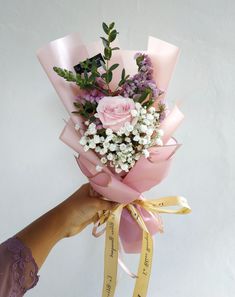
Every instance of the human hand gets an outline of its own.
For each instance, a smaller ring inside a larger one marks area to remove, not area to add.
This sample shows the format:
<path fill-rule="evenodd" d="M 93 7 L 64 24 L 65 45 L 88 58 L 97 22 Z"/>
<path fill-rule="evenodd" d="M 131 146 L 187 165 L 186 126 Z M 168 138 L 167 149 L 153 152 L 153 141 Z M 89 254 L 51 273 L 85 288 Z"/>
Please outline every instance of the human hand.
<path fill-rule="evenodd" d="M 69 237 L 75 235 L 80 232 L 88 225 L 93 222 L 97 219 L 97 212 L 103 210 L 108 210 L 114 207 L 115 203 L 102 199 L 100 195 L 93 190 L 89 183 L 82 186 L 75 192 L 66 200 L 58 206 L 62 214 L 65 218 L 64 237 Z"/>

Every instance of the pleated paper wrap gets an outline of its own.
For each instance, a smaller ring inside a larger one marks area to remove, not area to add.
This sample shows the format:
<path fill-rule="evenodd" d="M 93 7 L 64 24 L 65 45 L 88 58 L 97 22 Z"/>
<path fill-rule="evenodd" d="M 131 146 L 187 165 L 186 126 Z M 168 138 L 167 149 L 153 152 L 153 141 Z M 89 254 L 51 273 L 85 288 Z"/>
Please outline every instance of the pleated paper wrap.
<path fill-rule="evenodd" d="M 57 92 L 69 114 L 70 118 L 60 136 L 60 139 L 74 150 L 79 155 L 76 159 L 81 170 L 87 177 L 93 188 L 105 198 L 120 203 L 129 203 L 137 199 L 142 199 L 142 193 L 150 189 L 161 182 L 167 175 L 175 152 L 180 145 L 176 141 L 172 136 L 174 132 L 183 119 L 183 115 L 177 107 L 173 108 L 162 123 L 161 128 L 164 132 L 163 140 L 165 144 L 161 147 L 153 147 L 149 149 L 150 153 L 149 158 L 141 157 L 127 175 L 122 179 L 120 175 L 114 174 L 106 165 L 100 173 L 95 170 L 97 165 L 102 166 L 100 159 L 92 150 L 85 152 L 83 148 L 78 142 L 84 130 L 76 131 L 74 126 L 78 122 L 83 128 L 83 120 L 80 116 L 70 113 L 75 110 L 73 103 L 80 92 L 79 87 L 72 83 L 65 81 L 54 72 L 53 66 L 64 68 L 73 71 L 73 67 L 82 61 L 103 52 L 103 47 L 101 41 L 90 44 L 84 44 L 81 39 L 78 33 L 74 33 L 65 37 L 55 40 L 38 50 L 37 55 L 40 62 Z M 151 59 L 154 70 L 153 77 L 157 84 L 158 88 L 165 91 L 164 97 L 175 66 L 179 51 L 177 47 L 166 42 L 149 36 L 147 51 L 140 51 L 147 53 Z M 119 235 L 125 252 L 130 253 L 139 253 L 141 249 L 142 237 L 142 231 L 125 208 L 123 210 L 120 223 Z M 137 72 L 137 68 L 134 58 L 134 54 L 138 51 L 121 50 L 113 52 L 110 64 L 119 63 L 120 67 L 115 70 L 111 86 L 114 90 L 120 79 L 122 67 L 126 68 L 126 73 L 132 75 Z M 154 218 L 153 214 L 143 209 L 139 210 L 149 231 L 152 235 L 160 230 L 159 221 Z M 113 46 L 119 46 L 118 42 Z"/>

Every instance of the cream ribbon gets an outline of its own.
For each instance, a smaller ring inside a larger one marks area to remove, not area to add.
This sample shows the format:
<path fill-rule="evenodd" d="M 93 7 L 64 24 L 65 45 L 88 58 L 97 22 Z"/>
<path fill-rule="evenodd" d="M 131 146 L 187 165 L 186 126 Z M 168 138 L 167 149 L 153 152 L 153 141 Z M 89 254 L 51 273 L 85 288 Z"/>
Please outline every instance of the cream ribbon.
<path fill-rule="evenodd" d="M 97 237 L 103 234 L 106 229 L 104 265 L 104 277 L 102 297 L 113 297 L 115 292 L 117 276 L 119 243 L 119 227 L 121 215 L 123 208 L 127 209 L 132 217 L 138 224 L 143 231 L 142 242 L 142 246 L 137 276 L 134 290 L 133 297 L 146 297 L 151 271 L 153 252 L 153 239 L 147 228 L 141 215 L 136 207 L 138 205 L 153 214 L 167 213 L 168 214 L 187 214 L 191 212 L 191 210 L 185 198 L 178 196 L 173 196 L 169 197 L 164 197 L 159 199 L 147 200 L 140 200 L 138 199 L 129 204 L 118 204 L 112 211 L 104 211 L 98 215 L 99 218 L 96 222 L 93 229 L 93 235 Z M 98 232 L 96 228 L 106 223 L 106 228 Z M 168 207 L 178 207 L 174 209 Z"/>

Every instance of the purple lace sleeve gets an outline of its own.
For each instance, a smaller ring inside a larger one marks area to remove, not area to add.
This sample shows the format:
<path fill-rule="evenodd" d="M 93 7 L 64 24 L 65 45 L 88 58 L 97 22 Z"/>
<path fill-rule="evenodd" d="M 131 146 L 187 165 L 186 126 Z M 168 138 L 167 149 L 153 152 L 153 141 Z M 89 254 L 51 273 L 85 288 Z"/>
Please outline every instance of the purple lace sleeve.
<path fill-rule="evenodd" d="M 24 295 L 26 291 L 32 288 L 37 284 L 39 277 L 37 274 L 38 272 L 38 268 L 29 248 L 24 245 L 17 237 L 13 237 L 3 242 L 0 246 L 0 297 L 19 297 Z"/>

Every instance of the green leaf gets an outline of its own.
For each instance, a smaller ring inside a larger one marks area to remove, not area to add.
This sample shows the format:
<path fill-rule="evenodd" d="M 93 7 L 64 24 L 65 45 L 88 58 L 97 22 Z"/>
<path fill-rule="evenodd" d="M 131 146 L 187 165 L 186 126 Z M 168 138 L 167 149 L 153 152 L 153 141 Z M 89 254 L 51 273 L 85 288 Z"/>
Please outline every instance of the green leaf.
<path fill-rule="evenodd" d="M 115 28 L 114 30 L 110 32 L 109 37 L 108 39 L 110 43 L 114 41 L 115 40 L 118 33 Z"/>
<path fill-rule="evenodd" d="M 104 31 L 108 36 L 109 32 L 109 28 L 106 23 L 103 22 L 102 25 Z"/>
<path fill-rule="evenodd" d="M 106 38 L 102 37 L 100 37 L 102 40 L 103 44 L 105 48 L 109 48 L 109 42 Z"/>
<path fill-rule="evenodd" d="M 136 62 L 137 66 L 140 67 L 140 63 L 144 60 L 144 55 L 139 55 L 141 56 L 137 57 Z"/>
<path fill-rule="evenodd" d="M 65 69 L 63 69 L 59 67 L 53 67 L 53 69 L 58 75 L 62 77 L 66 80 L 70 82 L 76 82 L 76 78 L 75 74 L 71 71 L 69 71 Z"/>
<path fill-rule="evenodd" d="M 111 56 L 112 56 L 112 52 L 110 48 L 105 48 L 104 50 L 105 58 L 106 60 L 110 60 Z"/>
<path fill-rule="evenodd" d="M 73 102 L 73 105 L 78 108 L 81 108 L 82 104 L 81 106 L 81 103 L 77 102 Z"/>
<path fill-rule="evenodd" d="M 115 50 L 119 50 L 121 48 L 117 47 L 112 48 L 113 52 Z"/>
<path fill-rule="evenodd" d="M 111 71 L 109 71 L 108 73 L 107 71 L 106 82 L 109 83 L 113 80 L 112 79 L 113 75 Z"/>
<path fill-rule="evenodd" d="M 137 100 L 139 103 L 142 103 L 147 97 L 150 93 L 149 89 L 144 90 L 143 92 Z"/>
<path fill-rule="evenodd" d="M 84 70 L 84 76 L 85 80 L 88 80 L 88 74 L 87 70 Z"/>
<path fill-rule="evenodd" d="M 104 79 L 106 78 L 106 73 L 104 73 L 100 76 Z"/>
<path fill-rule="evenodd" d="M 107 69 L 105 63 L 101 60 L 100 62 L 104 70 L 106 70 Z"/>
<path fill-rule="evenodd" d="M 109 69 L 109 71 L 112 71 L 116 69 L 119 65 L 120 64 L 113 64 Z"/>
<path fill-rule="evenodd" d="M 125 69 L 123 68 L 121 76 L 121 79 L 124 80 L 125 78 Z"/>
<path fill-rule="evenodd" d="M 109 30 L 111 31 L 114 27 L 115 26 L 115 22 L 112 22 L 109 26 Z"/>

